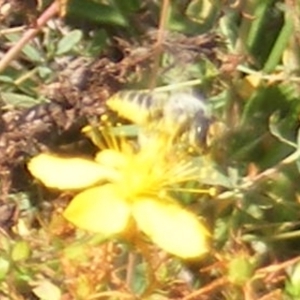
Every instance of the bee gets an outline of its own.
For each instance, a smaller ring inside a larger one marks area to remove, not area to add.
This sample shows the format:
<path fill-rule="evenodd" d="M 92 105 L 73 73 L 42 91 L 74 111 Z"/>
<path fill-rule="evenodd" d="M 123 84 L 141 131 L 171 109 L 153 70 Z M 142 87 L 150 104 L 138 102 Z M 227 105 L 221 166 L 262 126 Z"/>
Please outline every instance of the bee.
<path fill-rule="evenodd" d="M 134 91 L 120 91 L 107 100 L 106 104 L 109 109 L 117 113 L 119 116 L 128 120 L 144 129 L 148 129 L 148 132 L 163 133 L 173 137 L 177 141 L 182 141 L 186 143 L 190 146 L 203 148 L 207 146 L 207 139 L 210 125 L 214 122 L 204 98 L 196 96 L 190 93 L 185 92 L 169 93 L 164 92 Z"/>

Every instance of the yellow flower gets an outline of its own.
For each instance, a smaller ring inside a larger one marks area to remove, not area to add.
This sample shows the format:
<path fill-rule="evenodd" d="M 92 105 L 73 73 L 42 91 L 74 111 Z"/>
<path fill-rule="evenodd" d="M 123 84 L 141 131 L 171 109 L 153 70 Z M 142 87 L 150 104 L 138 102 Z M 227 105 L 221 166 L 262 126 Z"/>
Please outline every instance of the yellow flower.
<path fill-rule="evenodd" d="M 167 191 L 174 184 L 188 180 L 193 176 L 195 171 L 184 160 L 176 161 L 172 155 L 166 154 L 159 143 L 151 147 L 144 148 L 135 154 L 133 150 L 124 152 L 110 149 L 104 150 L 98 153 L 94 161 L 81 158 L 64 158 L 49 154 L 41 154 L 35 157 L 29 162 L 28 167 L 33 176 L 40 180 L 48 187 L 60 189 L 85 189 L 74 197 L 64 212 L 64 217 L 79 228 L 93 232 L 101 233 L 108 237 L 120 234 L 127 231 L 133 219 L 141 231 L 151 238 L 153 242 L 166 251 L 182 258 L 197 258 L 208 251 L 208 232 L 197 216 L 180 206 L 176 201 L 168 195 Z"/>

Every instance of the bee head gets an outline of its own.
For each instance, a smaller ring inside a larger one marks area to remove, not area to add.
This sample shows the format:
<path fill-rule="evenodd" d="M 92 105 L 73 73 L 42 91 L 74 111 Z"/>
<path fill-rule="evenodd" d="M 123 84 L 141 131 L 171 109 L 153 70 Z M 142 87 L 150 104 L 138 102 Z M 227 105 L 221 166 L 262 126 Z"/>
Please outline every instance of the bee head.
<path fill-rule="evenodd" d="M 202 148 L 206 146 L 207 142 L 207 136 L 212 119 L 210 115 L 209 109 L 207 104 L 205 100 L 202 96 L 196 96 L 192 94 L 188 93 L 174 93 L 166 104 L 164 108 L 164 119 L 170 122 L 168 123 L 173 125 L 173 129 L 176 125 L 179 129 L 177 133 L 186 137 L 187 142 L 191 145 Z"/>
<path fill-rule="evenodd" d="M 213 118 L 209 117 L 206 116 L 203 111 L 198 111 L 194 117 L 190 125 L 190 128 L 188 132 L 188 139 L 190 144 L 195 146 L 196 147 L 205 147 L 209 146 L 208 136 L 210 128 L 210 126 L 214 123 Z"/>

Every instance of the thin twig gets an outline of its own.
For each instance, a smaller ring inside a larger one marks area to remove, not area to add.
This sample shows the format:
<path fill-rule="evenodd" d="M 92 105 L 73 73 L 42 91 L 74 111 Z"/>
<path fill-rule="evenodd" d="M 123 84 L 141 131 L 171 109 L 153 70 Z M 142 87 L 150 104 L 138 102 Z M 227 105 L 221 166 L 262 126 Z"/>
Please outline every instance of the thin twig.
<path fill-rule="evenodd" d="M 149 87 L 149 89 L 153 89 L 156 85 L 157 72 L 158 72 L 161 55 L 162 49 L 163 39 L 164 41 L 165 28 L 166 22 L 168 18 L 169 0 L 164 0 L 161 12 L 159 26 L 157 34 L 157 40 L 154 49 L 155 53 L 154 64 L 152 72 L 152 76 L 150 80 Z"/>
<path fill-rule="evenodd" d="M 136 260 L 137 258 L 135 253 L 130 252 L 128 256 L 128 262 L 126 270 L 127 270 L 126 275 L 126 285 L 129 287 L 131 287 L 133 282 L 135 269 L 136 265 Z"/>
<path fill-rule="evenodd" d="M 212 292 L 214 290 L 219 289 L 223 286 L 228 283 L 228 279 L 224 277 L 220 277 L 222 278 L 217 279 L 211 283 L 191 293 L 183 298 L 182 299 L 182 300 L 186 300 L 199 299 L 199 296 Z"/>
<path fill-rule="evenodd" d="M 25 26 L 20 26 L 16 27 L 4 29 L 1 29 L 0 33 L 0 37 L 1 36 L 9 34 L 18 33 L 22 31 L 27 27 Z"/>
<path fill-rule="evenodd" d="M 216 199 L 221 200 L 228 199 L 238 194 L 243 190 L 246 190 L 254 186 L 263 180 L 267 178 L 269 178 L 275 174 L 284 167 L 292 163 L 293 163 L 300 158 L 300 149 L 294 152 L 288 156 L 280 162 L 275 166 L 268 169 L 260 173 L 250 180 L 248 180 L 243 183 L 234 190 L 232 191 L 227 191 L 217 196 Z"/>
<path fill-rule="evenodd" d="M 35 26 L 33 28 L 29 28 L 24 34 L 20 40 L 11 48 L 6 53 L 2 58 L 0 61 L 0 73 L 2 72 L 19 53 L 27 43 L 37 35 L 37 34 L 47 22 L 59 12 L 59 9 L 57 1 L 54 1 L 43 13 L 38 19 Z"/>

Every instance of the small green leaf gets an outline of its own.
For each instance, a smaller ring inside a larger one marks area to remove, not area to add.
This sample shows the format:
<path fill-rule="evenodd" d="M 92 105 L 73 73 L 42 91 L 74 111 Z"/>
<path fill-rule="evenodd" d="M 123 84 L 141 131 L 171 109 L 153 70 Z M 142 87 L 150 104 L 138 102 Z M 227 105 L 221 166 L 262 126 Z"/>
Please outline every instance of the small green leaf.
<path fill-rule="evenodd" d="M 228 274 L 229 280 L 235 284 L 239 285 L 243 285 L 252 277 L 254 269 L 253 263 L 251 263 L 250 259 L 247 257 L 240 256 L 235 258 L 230 261 L 229 266 Z"/>
<path fill-rule="evenodd" d="M 220 3 L 219 5 L 216 3 L 209 0 L 192 0 L 194 1 L 190 1 L 188 8 L 187 6 L 186 14 L 189 18 L 195 22 L 199 23 L 202 25 L 206 25 L 211 24 L 212 21 L 213 23 L 214 17 L 219 10 L 220 8 Z"/>
<path fill-rule="evenodd" d="M 229 188 L 232 188 L 233 184 L 230 178 L 223 173 L 218 167 L 217 164 L 210 160 L 204 157 L 198 157 L 191 159 L 191 163 L 196 167 L 195 169 L 196 171 L 195 176 L 198 176 L 198 181 L 203 184 L 206 184 L 216 186 L 221 186 Z"/>
<path fill-rule="evenodd" d="M 147 268 L 145 264 L 137 264 L 134 271 L 134 277 L 131 283 L 131 287 L 134 292 L 134 293 L 139 295 L 143 293 L 144 292 L 147 285 L 147 275 L 146 277 L 147 272 L 146 268 Z"/>
<path fill-rule="evenodd" d="M 282 57 L 283 53 L 287 46 L 293 33 L 293 26 L 294 22 L 292 18 L 287 18 L 285 23 L 281 30 L 279 35 L 266 62 L 263 68 L 263 71 L 267 73 L 274 71 L 274 70 L 280 61 L 281 57 Z"/>
<path fill-rule="evenodd" d="M 68 2 L 67 15 L 71 18 L 83 19 L 98 23 L 115 25 L 124 27 L 128 27 L 128 21 L 119 11 L 119 10 L 109 5 L 98 3 L 94 1 L 71 0 Z"/>
<path fill-rule="evenodd" d="M 279 112 L 276 112 L 271 115 L 269 125 L 270 131 L 277 139 L 286 144 L 294 148 L 297 148 L 297 144 L 291 141 L 284 137 L 280 131 L 279 126 Z"/>
<path fill-rule="evenodd" d="M 38 73 L 41 78 L 46 78 L 52 74 L 53 72 L 54 71 L 49 68 L 44 66 L 39 66 L 41 67 L 37 67 L 37 69 Z"/>
<path fill-rule="evenodd" d="M 56 54 L 59 55 L 65 54 L 73 49 L 79 42 L 82 38 L 82 31 L 78 30 L 73 30 L 67 34 L 58 42 Z"/>
<path fill-rule="evenodd" d="M 9 261 L 2 257 L 0 257 L 0 280 L 3 280 L 6 276 L 7 272 L 8 273 L 10 265 Z"/>
<path fill-rule="evenodd" d="M 100 29 L 96 31 L 95 30 L 93 37 L 93 38 L 89 46 L 89 53 L 93 55 L 93 56 L 97 56 L 103 49 L 107 43 L 109 37 L 107 33 L 104 29 Z"/>
<path fill-rule="evenodd" d="M 12 260 L 16 262 L 17 261 L 25 260 L 29 257 L 31 252 L 28 243 L 25 241 L 20 241 L 15 244 L 12 250 Z"/>
<path fill-rule="evenodd" d="M 246 1 L 254 3 L 253 7 L 251 9 L 252 13 L 254 17 L 251 21 L 251 26 L 247 36 L 247 44 L 249 48 L 253 47 L 260 32 L 264 27 L 264 23 L 266 19 L 266 13 L 270 7 L 270 6 L 273 1 L 274 0 L 267 0 L 263 1 Z"/>
<path fill-rule="evenodd" d="M 297 300 L 300 296 L 300 265 L 298 262 L 292 269 L 290 273 L 289 279 L 286 283 L 286 289 L 289 294 L 294 297 L 297 297 Z"/>
<path fill-rule="evenodd" d="M 22 94 L 6 92 L 2 92 L 4 93 L 1 93 L 1 97 L 6 104 L 8 104 L 12 105 L 16 107 L 25 108 L 33 106 L 39 103 L 40 102 L 36 99 L 26 95 Z"/>
<path fill-rule="evenodd" d="M 78 261 L 86 259 L 85 258 L 86 254 L 85 252 L 86 250 L 83 245 L 79 244 L 80 245 L 75 244 L 77 245 L 72 245 L 65 248 L 63 252 L 64 253 L 63 255 L 66 259 L 71 260 L 78 260 Z"/>
<path fill-rule="evenodd" d="M 7 83 L 13 83 L 14 81 L 11 77 L 3 75 L 1 75 L 0 78 L 0 82 Z"/>
<path fill-rule="evenodd" d="M 22 49 L 22 52 L 27 56 L 30 61 L 39 62 L 43 61 L 43 57 L 42 57 L 40 52 L 38 51 L 36 47 L 32 46 L 32 45 L 27 43 Z M 20 40 L 21 36 L 20 34 L 12 33 L 6 35 L 6 38 L 10 41 L 14 43 Z"/>

